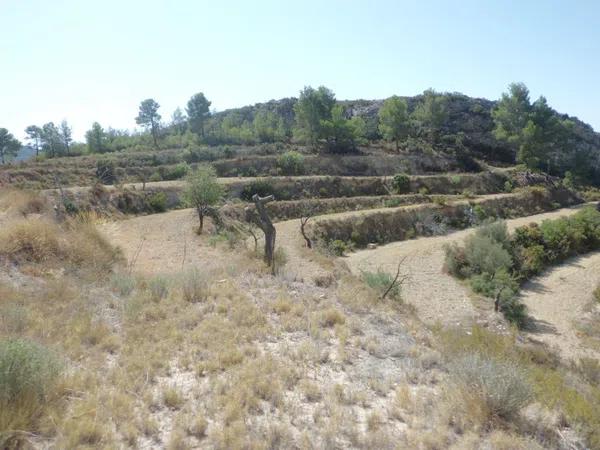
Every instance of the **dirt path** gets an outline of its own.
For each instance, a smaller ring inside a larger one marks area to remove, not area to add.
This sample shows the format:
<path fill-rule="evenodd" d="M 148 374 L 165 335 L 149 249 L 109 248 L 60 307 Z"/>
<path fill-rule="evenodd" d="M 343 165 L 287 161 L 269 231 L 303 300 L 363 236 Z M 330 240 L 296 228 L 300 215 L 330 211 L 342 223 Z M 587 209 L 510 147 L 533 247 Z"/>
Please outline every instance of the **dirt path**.
<path fill-rule="evenodd" d="M 564 358 L 575 359 L 582 357 L 600 357 L 597 353 L 582 346 L 573 322 L 585 315 L 584 308 L 590 301 L 593 291 L 600 281 L 600 251 L 572 259 L 562 265 L 552 268 L 525 284 L 521 294 L 521 299 L 527 306 L 529 313 L 535 320 L 533 326 L 532 337 L 558 349 Z"/>
<path fill-rule="evenodd" d="M 474 231 L 469 229 L 443 236 L 422 238 L 388 244 L 373 250 L 362 250 L 354 253 L 345 258 L 352 272 L 358 275 L 364 270 L 375 271 L 379 268 L 394 274 L 399 260 L 405 258 L 402 272 L 409 276 L 403 287 L 403 298 L 416 307 L 418 316 L 426 323 L 463 324 L 476 320 L 477 313 L 470 298 L 470 290 L 452 277 L 443 273 L 444 245 L 453 242 L 459 242 Z M 510 229 L 533 222 L 539 222 L 576 212 L 582 205 L 572 208 L 567 208 L 541 214 L 505 221 Z"/>
<path fill-rule="evenodd" d="M 138 217 L 130 219 L 98 225 L 99 230 L 115 245 L 119 246 L 123 251 L 128 262 L 135 260 L 134 272 L 146 274 L 161 274 L 176 273 L 192 265 L 201 269 L 215 267 L 223 258 L 223 252 L 208 245 L 206 236 L 198 236 L 195 231 L 197 220 L 193 209 L 171 211 L 166 213 Z"/>

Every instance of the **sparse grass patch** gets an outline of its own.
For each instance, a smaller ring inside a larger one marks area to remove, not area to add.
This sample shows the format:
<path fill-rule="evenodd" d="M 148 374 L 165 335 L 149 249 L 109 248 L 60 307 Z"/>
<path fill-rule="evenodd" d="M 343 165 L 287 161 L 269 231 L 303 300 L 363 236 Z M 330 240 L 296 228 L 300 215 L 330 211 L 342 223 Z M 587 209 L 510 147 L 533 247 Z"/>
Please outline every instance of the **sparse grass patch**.
<path fill-rule="evenodd" d="M 190 303 L 197 303 L 205 301 L 208 297 L 209 293 L 209 289 L 208 276 L 205 274 L 200 272 L 196 269 L 192 269 L 184 273 L 182 281 L 182 292 L 184 300 Z"/>
<path fill-rule="evenodd" d="M 180 392 L 176 387 L 172 386 L 165 386 L 162 391 L 162 397 L 163 403 L 167 408 L 174 409 L 180 409 L 184 402 L 184 398 Z"/>
<path fill-rule="evenodd" d="M 129 274 L 119 271 L 112 275 L 110 282 L 112 289 L 118 294 L 123 297 L 127 297 L 132 293 L 135 288 L 137 283 L 135 278 Z"/>

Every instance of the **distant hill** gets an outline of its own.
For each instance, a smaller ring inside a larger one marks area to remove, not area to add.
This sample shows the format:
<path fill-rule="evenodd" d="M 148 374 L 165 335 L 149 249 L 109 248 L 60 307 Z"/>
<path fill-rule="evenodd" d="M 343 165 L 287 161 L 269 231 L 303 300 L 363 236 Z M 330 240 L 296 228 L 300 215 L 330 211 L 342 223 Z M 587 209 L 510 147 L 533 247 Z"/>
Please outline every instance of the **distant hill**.
<path fill-rule="evenodd" d="M 481 98 L 475 98 L 459 93 L 444 93 L 447 100 L 448 119 L 442 131 L 447 135 L 464 135 L 464 145 L 476 156 L 486 160 L 514 163 L 517 149 L 498 140 L 493 136 L 492 132 L 494 125 L 491 113 L 497 102 Z M 292 97 L 275 100 L 244 107 L 230 109 L 218 112 L 214 115 L 215 119 L 220 120 L 233 114 L 239 122 L 245 121 L 252 122 L 257 111 L 265 109 L 273 112 L 284 119 L 290 127 L 294 121 L 294 109 L 297 99 Z M 575 151 L 583 154 L 592 161 L 592 166 L 600 172 L 600 133 L 594 131 L 591 126 L 575 117 L 556 112 L 559 117 L 571 119 L 575 124 L 573 136 L 573 147 Z M 384 100 L 359 100 L 343 100 L 339 101 L 346 109 L 347 116 L 360 116 L 364 118 L 367 124 L 367 137 L 372 140 L 381 138 L 377 126 L 377 114 Z M 413 110 L 423 96 L 402 97 L 407 100 L 409 111 Z"/>

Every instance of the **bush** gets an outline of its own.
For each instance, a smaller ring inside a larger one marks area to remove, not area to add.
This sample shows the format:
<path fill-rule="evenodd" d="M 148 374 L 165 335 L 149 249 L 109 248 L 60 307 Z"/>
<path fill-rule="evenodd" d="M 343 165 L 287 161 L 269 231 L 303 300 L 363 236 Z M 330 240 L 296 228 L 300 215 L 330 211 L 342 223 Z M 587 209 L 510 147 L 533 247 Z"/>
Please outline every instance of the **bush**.
<path fill-rule="evenodd" d="M 135 278 L 128 274 L 124 274 L 119 272 L 114 274 L 111 278 L 110 282 L 113 290 L 121 296 L 125 297 L 130 295 L 135 288 L 136 284 Z"/>
<path fill-rule="evenodd" d="M 394 190 L 397 194 L 405 194 L 410 192 L 410 177 L 405 174 L 396 174 L 392 180 L 392 186 Z"/>
<path fill-rule="evenodd" d="M 151 212 L 159 213 L 167 211 L 167 195 L 163 192 L 156 192 L 151 194 L 146 201 L 149 208 Z"/>
<path fill-rule="evenodd" d="M 327 248 L 328 250 L 332 255 L 341 257 L 342 256 L 349 250 L 349 246 L 344 241 L 340 240 L 334 240 L 329 242 Z"/>
<path fill-rule="evenodd" d="M 482 224 L 476 231 L 476 235 L 481 237 L 485 237 L 499 244 L 509 252 L 511 248 L 511 243 L 510 238 L 506 224 L 504 221 L 493 221 Z"/>
<path fill-rule="evenodd" d="M 257 194 L 262 197 L 269 195 L 274 194 L 275 191 L 273 185 L 268 181 L 262 180 L 258 180 L 252 182 L 244 187 L 240 195 L 241 199 L 247 201 L 251 201 L 254 194 Z"/>
<path fill-rule="evenodd" d="M 22 339 L 10 339 L 0 341 L 0 448 L 19 448 L 18 437 L 23 431 L 35 431 L 36 421 L 55 393 L 57 385 L 63 367 L 57 356 L 50 350 L 33 342 Z"/>
<path fill-rule="evenodd" d="M 116 182 L 115 167 L 114 161 L 106 159 L 97 161 L 96 170 L 96 176 L 102 184 L 113 184 Z"/>
<path fill-rule="evenodd" d="M 375 272 L 362 271 L 362 278 L 367 285 L 376 291 L 379 295 L 383 295 L 392 284 L 395 278 L 390 274 L 379 269 Z M 395 284 L 388 294 L 389 298 L 400 300 L 400 285 Z"/>
<path fill-rule="evenodd" d="M 163 277 L 158 276 L 151 279 L 148 284 L 148 289 L 150 293 L 151 300 L 157 302 L 167 297 L 169 289 L 169 284 L 167 279 Z"/>
<path fill-rule="evenodd" d="M 164 192 L 160 191 L 161 192 L 155 192 L 147 197 L 147 205 L 151 212 L 159 213 L 167 211 L 167 197 Z"/>
<path fill-rule="evenodd" d="M 485 274 L 494 275 L 499 269 L 509 270 L 512 266 L 513 262 L 511 256 L 505 248 L 500 244 L 489 237 L 476 234 L 467 238 L 465 246 L 465 257 L 469 267 L 471 274 Z"/>
<path fill-rule="evenodd" d="M 444 270 L 455 277 L 463 278 L 468 276 L 468 264 L 465 253 L 464 248 L 459 246 L 455 243 L 444 245 L 445 256 Z"/>
<path fill-rule="evenodd" d="M 449 368 L 451 376 L 468 392 L 479 396 L 486 406 L 491 415 L 509 419 L 514 418 L 518 411 L 529 403 L 532 398 L 532 388 L 526 380 L 526 375 L 517 363 L 505 360 L 498 360 L 476 353 L 472 353 L 461 357 L 451 363 Z"/>
<path fill-rule="evenodd" d="M 208 297 L 209 291 L 208 277 L 204 274 L 200 273 L 197 269 L 191 269 L 184 274 L 182 282 L 182 292 L 184 300 L 191 303 L 196 303 L 205 301 Z"/>
<path fill-rule="evenodd" d="M 304 156 L 298 152 L 294 151 L 288 151 L 279 156 L 277 161 L 277 165 L 280 171 L 284 175 L 299 175 L 303 174 L 305 170 L 304 163 Z"/>

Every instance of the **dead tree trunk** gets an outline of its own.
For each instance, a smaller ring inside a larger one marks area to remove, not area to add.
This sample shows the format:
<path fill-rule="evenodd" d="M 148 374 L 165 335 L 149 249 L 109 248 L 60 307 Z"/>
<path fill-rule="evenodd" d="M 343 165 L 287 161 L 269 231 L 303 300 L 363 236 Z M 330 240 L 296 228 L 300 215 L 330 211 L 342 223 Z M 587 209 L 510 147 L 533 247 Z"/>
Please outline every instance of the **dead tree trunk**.
<path fill-rule="evenodd" d="M 264 260 L 267 265 L 271 267 L 272 274 L 275 274 L 274 254 L 275 249 L 276 231 L 266 209 L 265 205 L 274 200 L 274 196 L 272 195 L 265 197 L 260 197 L 255 193 L 252 198 L 256 208 L 258 215 L 251 218 L 263 232 L 265 236 L 264 256 Z"/>
<path fill-rule="evenodd" d="M 307 247 L 312 250 L 312 243 L 310 239 L 307 235 L 306 233 L 305 226 L 312 216 L 310 215 L 306 215 L 308 216 L 301 217 L 300 220 L 300 230 L 302 235 L 306 242 Z"/>

